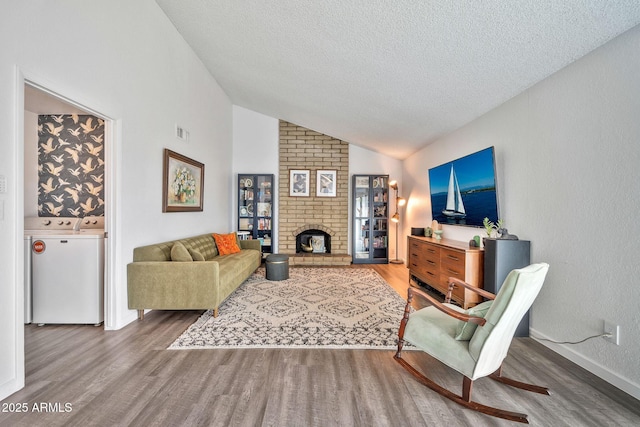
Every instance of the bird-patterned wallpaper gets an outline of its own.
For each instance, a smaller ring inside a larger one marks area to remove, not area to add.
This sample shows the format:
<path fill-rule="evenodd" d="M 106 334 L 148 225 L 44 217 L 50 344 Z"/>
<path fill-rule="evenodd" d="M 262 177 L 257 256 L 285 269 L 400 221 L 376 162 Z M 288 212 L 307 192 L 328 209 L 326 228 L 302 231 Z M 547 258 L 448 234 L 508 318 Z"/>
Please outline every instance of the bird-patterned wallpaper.
<path fill-rule="evenodd" d="M 38 115 L 38 217 L 66 217 L 104 216 L 104 121 L 92 115 Z"/>

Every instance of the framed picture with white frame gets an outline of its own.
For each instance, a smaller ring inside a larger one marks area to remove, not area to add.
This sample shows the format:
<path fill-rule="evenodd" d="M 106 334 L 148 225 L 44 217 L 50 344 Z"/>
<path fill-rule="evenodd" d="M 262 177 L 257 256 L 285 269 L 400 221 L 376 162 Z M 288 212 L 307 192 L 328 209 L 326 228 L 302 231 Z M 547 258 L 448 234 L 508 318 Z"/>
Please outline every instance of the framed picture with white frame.
<path fill-rule="evenodd" d="M 316 181 L 317 185 L 316 196 L 319 197 L 336 197 L 337 193 L 336 184 L 337 175 L 337 171 L 333 170 L 317 170 L 317 177 Z"/>
<path fill-rule="evenodd" d="M 290 197 L 308 197 L 310 192 L 310 170 L 290 170 Z"/>

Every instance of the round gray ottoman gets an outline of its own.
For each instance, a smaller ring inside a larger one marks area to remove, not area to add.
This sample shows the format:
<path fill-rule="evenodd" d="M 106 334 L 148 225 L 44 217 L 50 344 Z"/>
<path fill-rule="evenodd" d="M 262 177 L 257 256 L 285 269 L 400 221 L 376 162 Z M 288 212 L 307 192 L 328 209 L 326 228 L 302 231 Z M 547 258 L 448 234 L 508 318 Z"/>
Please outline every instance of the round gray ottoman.
<path fill-rule="evenodd" d="M 285 254 L 271 254 L 266 257 L 265 265 L 266 267 L 266 276 L 267 280 L 276 281 L 284 280 L 289 278 L 289 256 Z"/>

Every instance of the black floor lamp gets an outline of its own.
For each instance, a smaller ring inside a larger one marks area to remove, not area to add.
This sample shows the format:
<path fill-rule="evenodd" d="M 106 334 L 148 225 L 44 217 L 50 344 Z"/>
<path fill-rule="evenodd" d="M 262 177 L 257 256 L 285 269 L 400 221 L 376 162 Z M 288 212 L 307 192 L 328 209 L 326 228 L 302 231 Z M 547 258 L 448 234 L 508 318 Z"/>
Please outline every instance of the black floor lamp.
<path fill-rule="evenodd" d="M 404 262 L 398 258 L 398 225 L 400 218 L 398 207 L 406 205 L 406 199 L 398 196 L 398 184 L 396 180 L 389 181 L 389 187 L 395 190 L 395 214 L 391 217 L 391 221 L 395 223 L 396 230 L 395 259 L 391 260 L 390 263 L 395 264 L 401 264 Z"/>

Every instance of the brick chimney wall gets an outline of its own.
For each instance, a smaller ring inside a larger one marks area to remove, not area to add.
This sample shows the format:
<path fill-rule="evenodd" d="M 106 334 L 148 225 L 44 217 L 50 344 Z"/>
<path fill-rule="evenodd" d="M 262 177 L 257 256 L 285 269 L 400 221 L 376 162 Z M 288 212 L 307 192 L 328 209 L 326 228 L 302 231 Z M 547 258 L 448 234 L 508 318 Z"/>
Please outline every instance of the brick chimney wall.
<path fill-rule="evenodd" d="M 302 229 L 317 228 L 328 232 L 331 236 L 331 254 L 348 254 L 348 220 L 349 147 L 348 143 L 294 124 L 281 120 L 279 124 L 279 195 L 278 199 L 279 215 L 278 222 L 279 226 L 278 243 L 280 253 L 295 254 L 296 250 L 295 234 Z M 293 170 L 310 170 L 310 186 L 309 197 L 289 197 L 289 171 Z M 316 174 L 318 170 L 337 170 L 336 197 L 316 197 Z"/>

